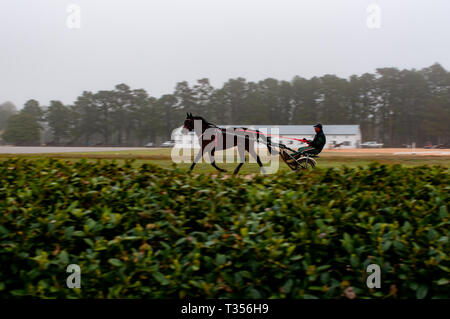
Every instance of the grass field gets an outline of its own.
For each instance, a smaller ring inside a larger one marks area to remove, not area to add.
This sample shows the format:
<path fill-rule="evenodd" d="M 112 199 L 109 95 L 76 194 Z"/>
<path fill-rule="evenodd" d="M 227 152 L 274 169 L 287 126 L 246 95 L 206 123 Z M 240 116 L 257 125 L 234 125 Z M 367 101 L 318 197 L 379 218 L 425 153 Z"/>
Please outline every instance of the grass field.
<path fill-rule="evenodd" d="M 344 166 L 351 167 L 366 166 L 373 162 L 378 162 L 384 164 L 400 164 L 408 167 L 426 165 L 441 165 L 445 167 L 450 167 L 450 155 L 430 154 L 420 155 L 424 150 L 417 150 L 418 154 L 408 154 L 394 155 L 395 152 L 408 151 L 407 149 L 358 149 L 356 150 L 324 150 L 317 161 L 317 168 L 323 168 Z M 171 168 L 174 164 L 171 158 L 171 149 L 145 149 L 141 150 L 108 151 L 102 152 L 68 153 L 28 154 L 0 154 L 0 161 L 14 157 L 31 159 L 46 158 L 57 158 L 72 161 L 78 161 L 82 159 L 86 159 L 94 162 L 98 160 L 116 161 L 120 163 L 131 159 L 135 160 L 133 165 L 140 165 L 144 163 L 153 163 L 165 168 Z M 246 163 L 239 172 L 243 174 L 257 173 L 259 170 L 257 163 Z M 200 172 L 217 172 L 212 166 L 204 160 L 195 167 L 195 171 Z M 235 162 L 219 162 L 220 152 L 218 152 L 216 158 L 219 167 L 224 168 L 231 173 L 238 164 Z M 176 165 L 182 169 L 189 169 L 191 163 L 182 163 Z M 280 160 L 279 169 L 284 171 L 290 169 Z M 442 154 L 448 154 L 446 151 Z"/>

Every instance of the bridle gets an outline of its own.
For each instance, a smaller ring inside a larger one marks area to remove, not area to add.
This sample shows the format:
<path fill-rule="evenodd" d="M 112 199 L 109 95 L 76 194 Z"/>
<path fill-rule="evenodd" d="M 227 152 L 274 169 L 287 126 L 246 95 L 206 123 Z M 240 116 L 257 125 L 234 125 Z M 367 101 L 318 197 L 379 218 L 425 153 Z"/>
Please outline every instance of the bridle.
<path fill-rule="evenodd" d="M 187 121 L 192 122 L 195 120 L 191 119 L 186 119 L 185 122 Z M 182 127 L 188 129 L 189 129 L 186 125 L 186 124 Z"/>

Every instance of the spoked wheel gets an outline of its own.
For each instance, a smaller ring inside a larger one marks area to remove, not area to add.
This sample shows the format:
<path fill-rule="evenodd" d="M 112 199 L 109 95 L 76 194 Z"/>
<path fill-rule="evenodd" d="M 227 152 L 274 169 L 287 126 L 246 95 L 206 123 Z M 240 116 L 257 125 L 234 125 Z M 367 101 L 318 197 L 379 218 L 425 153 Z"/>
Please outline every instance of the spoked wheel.
<path fill-rule="evenodd" d="M 292 170 L 296 170 L 298 169 L 298 165 L 297 160 L 286 152 L 287 151 L 281 150 L 280 155 L 283 160 Z"/>
<path fill-rule="evenodd" d="M 313 169 L 316 165 L 316 161 L 313 159 L 309 157 L 303 157 L 297 158 L 291 155 L 285 151 L 281 149 L 280 154 L 280 155 L 282 159 L 291 169 L 295 171 L 298 170 L 309 170 Z"/>
<path fill-rule="evenodd" d="M 316 163 L 316 162 L 314 159 L 306 157 L 304 157 L 297 160 L 298 169 L 305 170 L 311 170 L 315 167 Z"/>

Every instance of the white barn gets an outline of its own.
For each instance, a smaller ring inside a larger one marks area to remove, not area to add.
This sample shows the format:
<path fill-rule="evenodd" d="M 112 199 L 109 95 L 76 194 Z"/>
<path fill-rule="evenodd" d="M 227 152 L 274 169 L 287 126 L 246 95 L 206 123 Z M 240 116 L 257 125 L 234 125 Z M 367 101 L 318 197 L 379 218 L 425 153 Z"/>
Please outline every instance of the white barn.
<path fill-rule="evenodd" d="M 265 134 L 269 134 L 274 142 L 280 142 L 291 148 L 297 148 L 307 145 L 303 143 L 292 139 L 313 139 L 315 134 L 313 125 L 220 125 L 218 126 L 224 128 L 245 127 L 251 130 L 258 130 Z M 323 125 L 323 130 L 326 136 L 327 143 L 323 149 L 332 148 L 334 144 L 342 144 L 339 148 L 359 148 L 361 143 L 361 134 L 359 125 Z M 192 147 L 197 148 L 199 147 L 197 138 L 193 132 L 186 135 L 181 134 L 182 126 L 173 131 L 172 137 L 177 147 Z M 262 143 L 257 147 L 265 147 Z M 282 136 L 287 138 L 278 138 L 278 136 Z"/>

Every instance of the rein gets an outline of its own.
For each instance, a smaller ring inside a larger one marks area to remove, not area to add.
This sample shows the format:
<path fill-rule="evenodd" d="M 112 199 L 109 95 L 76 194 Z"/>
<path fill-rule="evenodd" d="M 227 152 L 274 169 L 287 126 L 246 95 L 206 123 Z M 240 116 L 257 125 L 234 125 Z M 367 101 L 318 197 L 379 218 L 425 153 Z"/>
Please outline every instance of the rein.
<path fill-rule="evenodd" d="M 308 140 L 289 137 L 277 134 L 264 134 L 260 132 L 241 128 L 239 128 L 238 131 L 245 132 L 260 134 L 267 136 L 274 136 L 282 139 L 286 139 L 299 141 L 305 143 L 309 145 L 311 144 Z M 206 129 L 210 128 L 214 128 L 222 133 L 239 137 L 239 135 L 235 133 L 229 132 L 225 129 L 219 127 L 214 124 L 210 123 L 208 123 L 208 125 Z M 272 145 L 284 148 L 291 150 L 291 149 L 284 145 L 285 144 L 270 142 L 268 143 L 264 141 L 253 138 L 252 138 L 248 136 L 247 138 L 252 140 L 256 142 L 261 142 L 267 145 Z M 205 134 L 206 130 L 197 138 L 201 139 L 204 134 Z M 217 138 L 215 138 L 215 144 L 217 148 Z M 185 124 L 183 128 L 187 128 Z"/>

